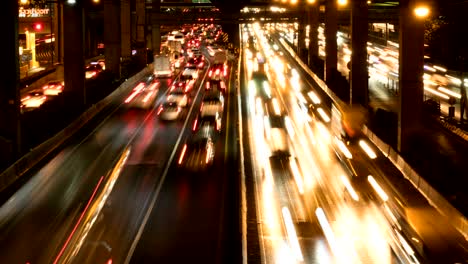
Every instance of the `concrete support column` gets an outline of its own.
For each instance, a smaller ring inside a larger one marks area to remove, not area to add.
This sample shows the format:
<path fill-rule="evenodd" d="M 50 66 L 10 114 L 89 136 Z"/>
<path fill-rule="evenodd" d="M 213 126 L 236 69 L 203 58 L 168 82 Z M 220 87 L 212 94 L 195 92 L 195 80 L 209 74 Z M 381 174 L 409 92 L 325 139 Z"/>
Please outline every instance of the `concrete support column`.
<path fill-rule="evenodd" d="M 64 3 L 63 10 L 63 15 L 64 49 L 64 77 L 65 87 L 64 92 L 67 96 L 66 100 L 69 100 L 69 106 L 72 107 L 83 108 L 87 105 L 86 98 L 86 92 L 84 82 L 85 78 L 84 73 L 84 53 L 83 24 L 84 10 L 81 1 L 76 1 L 75 4 Z"/>
<path fill-rule="evenodd" d="M 160 28 L 160 24 L 153 24 L 152 27 L 152 43 L 153 55 L 158 55 L 160 54 L 161 40 Z"/>
<path fill-rule="evenodd" d="M 137 55 L 139 63 L 144 64 L 146 64 L 146 49 L 145 51 L 146 46 L 145 42 L 146 38 L 145 30 L 146 24 L 146 13 L 145 0 L 136 0 L 136 43 Z"/>
<path fill-rule="evenodd" d="M 413 12 L 417 0 L 400 0 L 400 16 L 399 55 L 399 73 L 400 93 L 399 102 L 400 106 L 398 128 L 398 151 L 405 152 L 409 145 L 413 133 L 418 130 L 420 126 L 423 98 L 423 81 L 422 76 L 423 74 L 424 24 L 422 19 L 416 17 Z"/>
<path fill-rule="evenodd" d="M 120 16 L 120 0 L 105 0 L 104 3 L 104 52 L 106 63 L 106 70 L 111 72 L 117 79 L 120 78 L 120 67 L 121 47 Z"/>
<path fill-rule="evenodd" d="M 2 31 L 2 35 L 5 39 L 3 46 L 3 53 L 2 58 L 3 62 L 0 65 L 0 143 L 0 166 L 4 166 L 11 163 L 20 156 L 21 150 L 20 102 L 19 83 L 19 56 L 18 27 L 18 1 L 6 1 L 2 6 L 4 13 L 0 18 L 0 23 L 5 26 Z"/>
<path fill-rule="evenodd" d="M 337 73 L 337 36 L 336 38 L 338 25 L 337 21 L 338 17 L 337 6 L 337 0 L 326 0 L 325 9 L 325 49 L 326 53 L 325 64 L 325 81 L 328 82 L 332 81 L 332 79 Z"/>
<path fill-rule="evenodd" d="M 152 30 L 151 34 L 152 38 L 152 45 L 153 55 L 158 55 L 160 54 L 161 40 L 160 28 L 160 24 L 152 24 L 151 28 Z M 152 11 L 151 15 L 154 16 L 158 16 L 160 13 L 160 1 L 153 1 L 152 6 Z M 149 19 L 152 20 L 152 19 L 153 18 Z"/>
<path fill-rule="evenodd" d="M 35 32 L 32 32 L 26 31 L 26 48 L 31 50 L 31 59 L 29 63 L 29 67 L 31 68 L 36 67 L 38 66 L 38 62 L 36 60 L 36 43 Z"/>
<path fill-rule="evenodd" d="M 307 65 L 312 65 L 319 57 L 318 33 L 319 23 L 319 6 L 318 1 L 313 2 L 315 3 L 309 4 L 308 10 L 309 28 L 309 41 L 308 50 L 309 64 Z"/>
<path fill-rule="evenodd" d="M 55 40 L 54 49 L 54 60 L 53 58 L 54 63 L 62 63 L 63 61 L 63 48 L 62 27 L 63 23 L 62 18 L 62 5 L 58 3 L 54 3 L 53 5 L 54 11 L 55 9 L 53 20 L 53 24 L 54 26 L 53 31 Z"/>
<path fill-rule="evenodd" d="M 304 4 L 300 6 L 301 10 L 299 10 L 301 14 L 298 25 L 298 32 L 297 49 L 297 53 L 302 60 L 306 62 L 307 56 L 307 52 L 305 46 L 306 33 L 305 29 L 307 20 L 306 21 L 306 16 L 307 14 L 305 8 L 305 4 Z"/>
<path fill-rule="evenodd" d="M 351 2 L 351 51 L 352 49 L 350 78 L 351 94 L 350 98 L 351 104 L 360 104 L 366 108 L 369 100 L 368 95 L 368 74 L 367 51 L 368 27 L 368 11 L 367 0 L 355 0 Z"/>
<path fill-rule="evenodd" d="M 131 15 L 130 0 L 121 0 L 120 5 L 120 12 L 121 42 L 121 56 L 124 58 L 129 58 L 131 55 Z"/>

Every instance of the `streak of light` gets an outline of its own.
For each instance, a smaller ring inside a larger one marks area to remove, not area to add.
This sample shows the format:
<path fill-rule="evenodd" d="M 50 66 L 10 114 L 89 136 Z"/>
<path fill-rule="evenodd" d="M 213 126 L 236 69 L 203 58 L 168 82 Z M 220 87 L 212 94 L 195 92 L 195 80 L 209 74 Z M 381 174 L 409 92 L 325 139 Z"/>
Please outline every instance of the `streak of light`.
<path fill-rule="evenodd" d="M 290 166 L 297 186 L 300 194 L 304 194 L 304 190 L 302 176 L 300 172 L 297 164 L 295 160 L 295 158 L 290 158 Z"/>
<path fill-rule="evenodd" d="M 438 90 L 454 97 L 458 99 L 461 99 L 461 94 L 454 92 L 444 87 L 438 87 Z"/>
<path fill-rule="evenodd" d="M 367 143 L 366 141 L 362 140 L 360 140 L 359 143 L 360 146 L 369 157 L 371 159 L 375 159 L 377 156 L 375 152 L 372 149 Z"/>
<path fill-rule="evenodd" d="M 303 95 L 301 94 L 303 93 L 296 93 L 296 95 L 299 100 L 302 104 L 306 104 L 307 102 L 307 101 Z"/>
<path fill-rule="evenodd" d="M 447 100 L 450 98 L 449 96 L 438 91 L 434 89 L 428 87 L 424 87 L 424 90 L 437 96 Z"/>
<path fill-rule="evenodd" d="M 438 70 L 443 72 L 447 72 L 447 69 L 440 66 L 435 65 L 432 67 Z"/>
<path fill-rule="evenodd" d="M 320 225 L 323 231 L 329 245 L 334 255 L 338 253 L 337 248 L 337 244 L 335 236 L 329 222 L 328 221 L 322 208 L 318 207 L 315 212 L 316 215 L 318 219 Z"/>
<path fill-rule="evenodd" d="M 317 96 L 315 92 L 311 91 L 309 91 L 308 94 L 309 98 L 311 99 L 314 104 L 320 104 L 321 102 L 320 98 Z"/>
<path fill-rule="evenodd" d="M 432 72 L 436 72 L 437 70 L 433 67 L 426 65 L 424 65 L 424 69 Z"/>
<path fill-rule="evenodd" d="M 149 92 L 144 98 L 142 101 L 145 103 L 149 100 L 154 93 L 154 89 L 153 91 Z"/>
<path fill-rule="evenodd" d="M 328 123 L 330 122 L 330 118 L 320 106 L 317 110 L 320 115 L 325 122 Z"/>
<path fill-rule="evenodd" d="M 287 207 L 283 207 L 282 210 L 283 217 L 285 224 L 289 242 L 292 250 L 297 261 L 303 261 L 303 256 L 300 247 L 296 232 L 289 209 Z"/>
<path fill-rule="evenodd" d="M 139 83 L 133 90 L 131 94 L 125 101 L 125 103 L 128 103 L 135 97 L 139 94 L 144 87 L 144 83 Z"/>
<path fill-rule="evenodd" d="M 377 182 L 372 175 L 369 175 L 368 178 L 368 180 L 375 191 L 376 191 L 379 196 L 384 202 L 388 201 L 388 196 L 382 188 Z"/>
<path fill-rule="evenodd" d="M 97 192 L 101 184 L 104 179 L 104 176 L 101 176 L 101 177 L 92 194 L 87 204 L 79 218 L 72 231 L 68 237 L 65 243 L 54 261 L 54 264 L 58 263 L 66 248 L 70 242 L 78 227 L 82 220 Z"/>
<path fill-rule="evenodd" d="M 272 101 L 273 106 L 275 115 L 281 115 L 281 111 L 277 98 L 273 98 Z"/>
<path fill-rule="evenodd" d="M 454 84 L 458 86 L 461 85 L 461 79 L 458 78 L 447 74 L 445 75 L 447 79 L 448 79 Z"/>
<path fill-rule="evenodd" d="M 187 147 L 187 146 L 185 143 L 184 145 L 180 155 L 178 162 L 178 164 L 181 164 L 185 155 Z"/>
<path fill-rule="evenodd" d="M 351 153 L 342 140 L 336 139 L 337 140 L 337 144 L 340 151 L 344 154 L 347 159 L 352 159 L 352 155 Z"/>
<path fill-rule="evenodd" d="M 348 191 L 353 199 L 353 200 L 358 201 L 359 201 L 359 197 L 358 195 L 352 186 L 348 178 L 347 177 L 342 175 L 341 178 L 345 187 Z"/>
<path fill-rule="evenodd" d="M 293 138 L 295 134 L 291 119 L 290 120 L 289 116 L 286 116 L 285 119 L 285 126 L 287 131 L 291 138 Z"/>

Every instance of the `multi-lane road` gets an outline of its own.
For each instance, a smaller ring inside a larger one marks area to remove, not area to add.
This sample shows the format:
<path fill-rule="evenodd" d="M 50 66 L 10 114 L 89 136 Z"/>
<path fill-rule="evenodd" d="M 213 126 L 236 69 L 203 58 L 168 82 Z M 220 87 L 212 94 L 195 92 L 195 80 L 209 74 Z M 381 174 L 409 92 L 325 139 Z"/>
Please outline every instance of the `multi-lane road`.
<path fill-rule="evenodd" d="M 291 152 L 295 162 L 285 166 L 267 159 L 260 159 L 256 162 L 259 179 L 257 183 L 258 195 L 261 221 L 260 236 L 263 241 L 265 259 L 277 259 L 285 256 L 285 251 L 294 261 L 312 263 L 321 257 L 319 263 L 336 261 L 342 263 L 454 263 L 466 261 L 468 254 L 467 241 L 410 185 L 396 169 L 388 170 L 391 165 L 367 138 L 341 144 L 330 129 L 330 110 L 327 104 L 313 103 L 318 99 L 324 101 L 317 85 L 300 67 L 282 46 L 285 42 L 277 41 L 271 42 L 272 31 L 246 26 L 245 40 L 250 35 L 255 36 L 257 55 L 247 51 L 246 61 L 256 70 L 258 61 L 268 60 L 267 72 L 270 94 L 278 101 L 284 115 L 288 116 L 292 123 Z M 254 144 L 260 153 L 265 153 L 263 130 L 258 115 L 262 115 L 255 100 L 246 100 L 251 110 Z M 302 102 L 315 105 L 315 118 L 309 118 Z M 311 253 L 316 248 L 310 247 L 322 243 L 328 244 L 327 250 L 317 254 Z M 285 208 L 290 212 L 295 231 L 288 230 L 289 216 L 283 212 Z M 329 117 L 325 118 L 317 108 L 322 108 Z M 323 214 L 328 218 L 328 226 L 323 224 Z M 311 231 L 303 233 L 305 225 Z M 276 218 L 276 226 L 270 222 Z M 314 92 L 313 99 L 309 92 Z M 266 155 L 256 154 L 261 157 Z"/>
<path fill-rule="evenodd" d="M 204 68 L 195 84 L 193 96 L 179 119 L 172 122 L 162 122 L 157 115 L 157 108 L 165 99 L 167 90 L 174 79 L 161 79 L 146 83 L 146 77 L 115 102 L 118 106 L 88 135 L 66 147 L 44 166 L 30 175 L 29 179 L 0 209 L 1 263 L 153 263 L 157 262 L 176 263 L 188 261 L 196 262 L 237 263 L 241 255 L 238 210 L 237 155 L 235 97 L 227 96 L 225 107 L 222 131 L 215 145 L 216 151 L 214 167 L 207 173 L 186 173 L 178 167 L 177 160 L 181 150 L 181 145 L 191 137 L 193 120 L 200 108 L 201 99 L 205 87 L 204 82 L 207 72 Z M 131 96 L 135 89 L 145 88 L 145 95 Z M 146 99 L 152 100 L 151 104 L 142 104 L 133 102 Z M 230 72 L 231 80 L 235 80 L 235 74 Z"/>
<path fill-rule="evenodd" d="M 233 59 L 229 68 L 221 130 L 214 143 L 214 165 L 205 171 L 189 172 L 180 161 L 185 150 L 184 146 L 193 136 L 193 124 L 200 109 L 207 79 L 207 67 L 200 71 L 187 105 L 178 120 L 162 122 L 158 114 L 159 105 L 166 100 L 167 93 L 178 74 L 168 79 L 143 79 L 118 98 L 100 119 L 96 127 L 82 133 L 42 166 L 26 176 L 27 180 L 0 208 L 0 263 L 239 263 L 253 255 L 259 255 L 255 262 L 266 263 L 440 263 L 443 259 L 450 263 L 467 261 L 467 244 L 428 203 L 408 204 L 405 194 L 397 192 L 382 165 L 384 158 L 368 140 L 361 144 L 342 144 L 330 130 L 330 112 L 316 87 L 277 40 L 269 42 L 260 26 L 241 26 L 243 48 L 239 66 Z M 244 223 L 245 203 L 252 204 L 257 216 L 254 222 Z M 245 183 L 253 190 L 252 200 L 242 200 Z M 259 248 L 252 247 L 244 236 L 258 238 Z M 255 48 L 250 47 L 249 35 L 256 37 Z M 245 111 L 238 112 L 240 104 Z M 314 103 L 314 109 L 307 108 Z"/>

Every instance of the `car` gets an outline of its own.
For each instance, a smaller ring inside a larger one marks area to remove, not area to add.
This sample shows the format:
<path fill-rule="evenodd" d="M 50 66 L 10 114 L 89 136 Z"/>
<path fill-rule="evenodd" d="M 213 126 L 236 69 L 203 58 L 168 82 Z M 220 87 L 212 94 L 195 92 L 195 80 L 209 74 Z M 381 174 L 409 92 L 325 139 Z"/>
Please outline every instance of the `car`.
<path fill-rule="evenodd" d="M 203 98 L 202 103 L 200 110 L 201 112 L 208 111 L 212 111 L 223 112 L 224 106 L 224 97 L 221 91 L 208 91 L 210 92 L 206 92 Z"/>
<path fill-rule="evenodd" d="M 182 78 L 189 78 L 190 75 L 195 81 L 198 77 L 198 70 L 196 65 L 190 65 L 192 66 L 187 66 L 185 67 L 183 72 L 182 73 Z"/>
<path fill-rule="evenodd" d="M 30 92 L 24 97 L 21 100 L 21 108 L 24 109 L 38 108 L 39 107 L 47 100 L 47 96 L 41 91 L 37 90 L 39 91 L 34 91 Z"/>
<path fill-rule="evenodd" d="M 50 81 L 42 87 L 43 91 L 43 94 L 47 96 L 53 96 L 58 95 L 63 92 L 63 90 L 64 86 L 63 81 L 53 80 L 54 81 Z"/>
<path fill-rule="evenodd" d="M 212 132 L 209 128 L 205 128 L 200 130 L 184 144 L 181 150 L 178 161 L 179 166 L 189 171 L 193 172 L 197 172 L 204 171 L 212 167 L 214 161 L 215 153 L 215 141 L 212 136 Z"/>
<path fill-rule="evenodd" d="M 221 131 L 222 119 L 222 113 L 218 112 L 210 113 L 203 113 L 201 112 L 197 117 L 194 122 L 192 127 L 192 131 L 198 131 L 201 129 L 208 127 L 212 128 L 216 131 L 220 132 Z"/>
<path fill-rule="evenodd" d="M 264 133 L 265 139 L 270 149 L 271 156 L 291 156 L 290 145 L 290 141 L 288 136 L 292 135 L 292 127 L 291 122 L 288 116 L 276 115 L 272 116 L 264 115 Z"/>
<path fill-rule="evenodd" d="M 208 91 L 220 91 L 224 93 L 226 93 L 226 85 L 224 81 L 220 80 L 210 80 L 206 82 L 205 86 L 205 90 Z"/>
<path fill-rule="evenodd" d="M 178 106 L 182 107 L 186 107 L 188 104 L 188 97 L 184 89 L 178 88 L 174 88 L 169 91 L 166 101 L 169 102 L 173 102 L 177 103 Z"/>
<path fill-rule="evenodd" d="M 157 96 L 159 83 L 157 82 L 153 82 L 147 85 L 143 83 L 141 83 L 138 87 L 137 85 L 137 89 L 133 90 L 132 93 L 127 99 L 131 98 L 130 99 L 125 101 L 129 106 L 129 107 L 134 108 L 146 109 L 153 108 L 153 105 L 154 107 Z"/>
<path fill-rule="evenodd" d="M 260 98 L 265 102 L 266 102 L 272 99 L 272 92 L 269 81 L 268 80 L 265 74 L 253 74 L 251 79 L 248 84 L 249 92 L 250 93 L 256 97 Z"/>
<path fill-rule="evenodd" d="M 100 59 L 96 62 L 102 67 L 102 70 L 105 70 L 105 59 Z"/>
<path fill-rule="evenodd" d="M 159 108 L 157 114 L 161 120 L 166 121 L 173 121 L 179 119 L 182 111 L 181 107 L 176 104 L 178 103 L 172 102 L 166 102 L 159 106 Z"/>
<path fill-rule="evenodd" d="M 197 57 L 193 57 L 189 59 L 186 64 L 186 67 L 191 67 L 189 66 L 195 65 L 197 69 L 201 69 L 203 68 L 205 64 L 204 65 L 204 60 L 202 60 Z"/>
<path fill-rule="evenodd" d="M 227 77 L 227 73 L 228 65 L 224 63 L 215 63 L 210 67 L 209 74 L 210 79 L 223 79 Z"/>
<path fill-rule="evenodd" d="M 85 72 L 85 78 L 87 79 L 94 78 L 103 70 L 101 65 L 97 63 L 93 63 L 87 66 L 86 65 Z"/>

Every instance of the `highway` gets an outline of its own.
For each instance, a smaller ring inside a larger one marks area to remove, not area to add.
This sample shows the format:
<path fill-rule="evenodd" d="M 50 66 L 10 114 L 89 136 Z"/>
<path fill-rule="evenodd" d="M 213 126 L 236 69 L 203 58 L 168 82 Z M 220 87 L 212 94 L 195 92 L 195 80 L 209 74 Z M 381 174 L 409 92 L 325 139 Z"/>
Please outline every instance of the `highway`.
<path fill-rule="evenodd" d="M 186 145 L 193 137 L 193 125 L 202 103 L 208 73 L 207 68 L 201 69 L 187 107 L 183 108 L 180 117 L 172 121 L 161 121 L 158 108 L 166 99 L 171 84 L 178 79 L 178 72 L 170 79 L 153 79 L 146 76 L 115 101 L 113 107 L 100 116 L 97 127 L 80 133 L 41 167 L 25 177 L 25 182 L 0 208 L 0 263 L 242 263 L 240 214 L 241 178 L 242 173 L 252 176 L 257 218 L 261 263 L 465 263 L 468 258 L 468 242 L 406 182 L 398 178 L 395 170 L 369 140 L 363 138 L 355 142 L 344 141 L 331 132 L 332 113 L 326 99 L 278 39 L 269 43 L 262 28 L 255 24 L 242 27 L 242 49 L 238 73 L 234 62 L 229 67 L 221 131 L 214 139 L 214 164 L 205 171 L 188 171 L 182 160 Z M 246 138 L 239 143 L 238 116 L 247 117 Z M 252 164 L 252 171 L 240 171 L 240 154 Z M 238 113 L 238 104 L 243 104 L 246 113 Z M 251 146 L 240 153 L 239 144 Z M 255 48 L 251 46 L 249 36 L 255 37 Z"/>
<path fill-rule="evenodd" d="M 289 60 L 282 51 L 274 52 L 270 45 L 263 41 L 262 30 L 256 29 L 257 49 L 268 62 L 267 74 L 273 100 L 277 100 L 281 112 L 291 119 L 291 128 L 288 132 L 291 151 L 291 157 L 268 158 L 271 153 L 263 133 L 262 121 L 265 111 L 254 95 L 246 101 L 249 105 L 251 122 L 250 135 L 251 144 L 255 148 L 252 152 L 256 184 L 260 237 L 262 248 L 262 255 L 266 263 L 399 263 L 390 245 L 389 228 L 377 202 L 357 206 L 353 203 L 345 200 L 344 186 L 341 178 L 347 174 L 333 152 L 331 145 L 331 138 L 326 126 L 319 121 L 308 122 L 298 103 L 298 95 L 302 89 L 307 90 L 311 88 L 307 83 L 301 81 L 300 72 L 296 77 L 285 75 L 285 65 Z M 246 68 L 245 75 L 250 78 L 253 69 L 257 69 L 255 56 L 248 49 L 246 57 Z"/>
<path fill-rule="evenodd" d="M 196 89 L 192 103 L 184 110 L 180 119 L 172 122 L 161 122 L 157 115 L 156 108 L 164 99 L 172 79 L 164 79 L 147 82 L 146 77 L 115 103 L 117 107 L 88 135 L 83 140 L 67 146 L 40 169 L 27 176 L 28 180 L 0 209 L 0 227 L 1 239 L 0 262 L 5 263 L 114 263 L 144 262 L 153 263 L 161 258 L 178 262 L 178 258 L 185 256 L 205 262 L 222 262 L 226 259 L 236 260 L 241 255 L 236 249 L 240 248 L 237 209 L 236 161 L 235 123 L 231 126 L 230 121 L 235 119 L 233 103 L 228 99 L 224 130 L 216 148 L 215 168 L 208 174 L 183 174 L 173 163 L 180 150 L 180 144 L 190 136 L 194 113 L 197 113 L 204 90 L 205 70 L 195 85 Z M 168 232 L 162 238 L 152 232 Z M 144 88 L 145 92 L 134 96 L 135 91 Z M 186 244 L 187 255 L 179 254 Z M 140 103 L 146 99 L 152 103 Z M 160 247 L 162 241 L 165 247 Z"/>
<path fill-rule="evenodd" d="M 271 207 L 282 208 L 287 200 L 296 228 L 301 229 L 305 222 L 312 231 L 318 229 L 312 213 L 320 206 L 329 220 L 331 228 L 327 229 L 320 225 L 326 239 L 310 230 L 314 241 L 327 241 L 329 252 L 318 255 L 325 258 L 332 255 L 335 261 L 342 263 L 454 263 L 466 261 L 468 254 L 467 241 L 433 208 L 424 199 L 406 180 L 402 180 L 396 169 L 389 170 L 389 163 L 366 138 L 344 146 L 349 152 L 350 158 L 346 155 L 339 143 L 330 131 L 330 126 L 321 113 L 315 113 L 316 118 L 308 119 L 300 102 L 307 101 L 308 105 L 314 100 L 309 98 L 311 90 L 320 98 L 320 92 L 312 83 L 305 73 L 282 46 L 280 42 L 270 43 L 262 37 L 262 30 L 256 29 L 257 38 L 256 45 L 268 62 L 268 79 L 271 86 L 273 97 L 277 96 L 284 110 L 292 120 L 294 135 L 292 144 L 302 176 L 289 180 L 289 186 L 278 180 L 275 171 L 277 166 L 273 165 L 272 179 L 269 188 L 284 188 L 297 191 L 293 192 L 284 189 L 276 191 L 279 202 L 271 202 L 266 212 L 272 212 Z M 310 241 L 310 237 L 303 237 L 298 234 L 299 248 L 304 252 L 310 253 L 310 249 L 303 245 L 303 241 Z M 279 251 L 266 246 L 266 258 L 276 258 Z M 279 225 L 275 238 L 286 237 L 283 227 Z M 255 141 L 260 149 L 265 148 L 259 144 L 263 135 L 259 135 Z M 259 205 L 266 199 L 261 194 L 265 190 L 261 186 Z M 324 112 L 330 117 L 330 108 L 323 104 Z M 256 68 L 255 55 L 248 55 L 252 60 L 253 68 Z M 371 150 L 373 157 L 361 144 L 361 140 Z M 258 113 L 256 103 L 252 101 L 249 105 Z M 267 167 L 265 160 L 256 162 Z M 268 235 L 263 239 L 268 242 L 272 238 Z M 286 192 L 288 199 L 280 198 Z M 328 233 L 334 234 L 331 242 Z M 355 191 L 350 191 L 349 185 L 353 186 Z M 277 222 L 282 224 L 281 218 L 277 217 Z M 412 250 L 408 250 L 407 244 L 411 244 Z M 336 241 L 346 241 L 343 245 Z M 265 227 L 258 230 L 270 230 Z M 265 178 L 260 185 L 265 185 Z M 301 259 L 296 255 L 297 262 Z M 261 123 L 255 122 L 256 127 Z M 355 196 L 359 198 L 357 202 Z"/>

